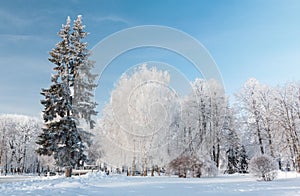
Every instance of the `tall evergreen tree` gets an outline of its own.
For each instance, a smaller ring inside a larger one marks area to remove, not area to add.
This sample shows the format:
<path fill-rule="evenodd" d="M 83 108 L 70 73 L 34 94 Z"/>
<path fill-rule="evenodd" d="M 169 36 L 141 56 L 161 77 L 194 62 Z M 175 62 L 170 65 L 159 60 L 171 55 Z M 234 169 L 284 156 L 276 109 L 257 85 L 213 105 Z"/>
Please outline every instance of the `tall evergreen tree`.
<path fill-rule="evenodd" d="M 97 75 L 90 72 L 94 66 L 94 62 L 88 59 L 91 53 L 87 48 L 87 43 L 82 41 L 88 34 L 88 33 L 84 31 L 85 26 L 82 23 L 82 18 L 80 14 L 75 21 L 74 20 L 73 31 L 70 37 L 71 42 L 73 47 L 73 54 L 74 74 L 75 78 L 74 83 L 74 91 L 73 104 L 74 114 L 77 118 L 86 120 L 85 121 L 89 124 L 91 129 L 95 127 L 95 122 L 92 118 L 92 116 L 98 114 L 95 110 L 97 104 L 93 100 L 94 93 L 93 92 L 97 86 L 95 82 Z"/>
<path fill-rule="evenodd" d="M 248 166 L 249 160 L 248 156 L 246 152 L 245 146 L 243 145 L 242 145 L 240 153 L 239 168 L 240 171 L 238 172 L 243 173 L 247 173 L 248 171 Z"/>
<path fill-rule="evenodd" d="M 239 165 L 241 149 L 241 141 L 237 132 L 238 128 L 238 127 L 235 116 L 234 110 L 228 105 L 226 111 L 227 111 L 225 116 L 223 128 L 224 139 L 225 141 L 225 147 L 227 158 L 227 167 L 226 172 L 230 174 L 240 171 Z"/>
<path fill-rule="evenodd" d="M 241 170 L 240 166 L 241 167 L 242 167 L 240 164 L 242 149 L 240 144 L 240 140 L 234 128 L 232 126 L 231 128 L 227 130 L 226 137 L 226 147 L 227 163 L 227 167 L 226 172 L 230 174 L 235 173 Z"/>
<path fill-rule="evenodd" d="M 86 160 L 86 157 L 83 152 L 84 150 L 84 146 L 80 134 L 80 129 L 78 129 L 76 124 L 77 120 L 74 114 L 72 103 L 72 99 L 74 92 L 74 81 L 76 76 L 75 72 L 77 64 L 73 63 L 73 48 L 71 43 L 70 28 L 70 19 L 68 16 L 67 21 L 65 26 L 64 24 L 58 34 L 62 39 L 50 53 L 49 61 L 56 65 L 53 69 L 55 73 L 51 78 L 52 83 L 48 89 L 42 89 L 41 94 L 46 98 L 40 102 L 46 107 L 43 111 L 44 126 L 42 134 L 39 137 L 37 143 L 42 146 L 36 151 L 41 155 L 54 156 L 57 166 L 66 167 L 66 175 L 67 177 L 71 176 L 71 170 L 74 166 L 82 164 L 82 162 Z"/>

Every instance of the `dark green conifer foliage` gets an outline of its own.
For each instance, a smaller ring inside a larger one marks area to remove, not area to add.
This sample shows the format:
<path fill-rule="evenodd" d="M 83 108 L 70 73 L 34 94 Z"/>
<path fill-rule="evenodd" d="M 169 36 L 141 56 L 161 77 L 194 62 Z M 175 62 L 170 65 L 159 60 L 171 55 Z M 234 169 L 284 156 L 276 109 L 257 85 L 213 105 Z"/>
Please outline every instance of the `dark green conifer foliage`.
<path fill-rule="evenodd" d="M 87 44 L 80 41 L 88 34 L 83 31 L 84 27 L 81 22 L 81 17 L 80 15 L 74 23 L 73 32 L 71 32 L 70 21 L 69 16 L 65 26 L 64 24 L 58 34 L 61 39 L 62 39 L 50 53 L 49 61 L 56 65 L 53 69 L 55 73 L 51 76 L 51 86 L 47 89 L 42 89 L 41 93 L 45 98 L 40 102 L 44 107 L 43 113 L 44 125 L 43 132 L 39 137 L 37 143 L 42 146 L 36 151 L 41 155 L 53 155 L 57 165 L 61 167 L 71 168 L 82 165 L 87 158 L 84 152 L 84 147 L 82 137 L 88 135 L 80 128 L 78 128 L 78 118 L 85 119 L 93 128 L 95 123 L 92 119 L 92 115 L 96 115 L 95 107 L 96 103 L 92 101 L 93 94 L 92 92 L 96 86 L 94 83 L 96 76 L 89 72 L 93 66 L 92 62 L 88 60 L 90 53 L 86 48 Z"/>

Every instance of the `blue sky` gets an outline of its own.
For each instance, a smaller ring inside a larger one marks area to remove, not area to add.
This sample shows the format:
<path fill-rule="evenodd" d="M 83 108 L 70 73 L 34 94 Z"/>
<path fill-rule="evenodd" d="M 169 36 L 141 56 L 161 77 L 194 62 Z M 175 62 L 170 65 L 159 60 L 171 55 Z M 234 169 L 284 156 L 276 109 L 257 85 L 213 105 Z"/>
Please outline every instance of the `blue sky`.
<path fill-rule="evenodd" d="M 51 69 L 53 65 L 48 60 L 48 53 L 60 39 L 56 35 L 68 15 L 74 20 L 78 14 L 83 15 L 83 20 L 87 31 L 91 33 L 86 40 L 90 49 L 107 36 L 123 29 L 140 25 L 163 25 L 178 29 L 191 35 L 205 46 L 217 64 L 222 75 L 227 93 L 231 95 L 239 89 L 248 78 L 254 77 L 263 83 L 274 85 L 300 79 L 300 1 L 285 0 L 238 0 L 220 1 L 200 0 L 190 1 L 166 0 L 162 1 L 154 0 L 129 0 L 125 1 L 119 0 L 104 1 L 100 0 L 45 1 L 35 0 L 6 0 L 1 2 L 0 15 L 0 113 L 14 113 L 38 116 L 43 108 L 39 102 L 42 98 L 39 94 L 41 88 L 49 87 Z M 107 71 L 105 80 L 100 84 L 96 94 L 97 101 L 102 105 L 108 100 L 108 96 L 112 86 L 124 71 L 130 67 L 145 61 L 159 61 L 168 64 L 175 64 L 185 77 L 191 80 L 200 76 L 186 60 L 168 51 L 150 48 L 131 51 L 115 60 Z"/>

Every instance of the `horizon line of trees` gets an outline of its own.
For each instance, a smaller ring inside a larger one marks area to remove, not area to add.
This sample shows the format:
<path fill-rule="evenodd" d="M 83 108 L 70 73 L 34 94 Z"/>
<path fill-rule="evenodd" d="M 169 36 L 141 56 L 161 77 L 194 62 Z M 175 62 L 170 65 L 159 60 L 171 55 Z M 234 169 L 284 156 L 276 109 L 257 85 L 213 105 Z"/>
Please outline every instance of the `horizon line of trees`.
<path fill-rule="evenodd" d="M 280 86 L 272 87 L 261 84 L 254 78 L 248 80 L 236 95 L 235 103 L 230 107 L 228 103 L 222 106 L 227 110 L 218 118 L 223 118 L 222 128 L 213 130 L 218 125 L 212 124 L 222 120 L 214 120 L 216 112 L 210 114 L 210 120 L 205 121 L 208 117 L 210 109 L 205 111 L 205 107 L 212 106 L 217 99 L 207 96 L 206 102 L 203 90 L 201 95 L 202 105 L 195 102 L 194 93 L 180 100 L 181 105 L 175 102 L 173 94 L 169 94 L 170 98 L 164 104 L 169 104 L 171 99 L 173 102 L 166 117 L 170 120 L 165 124 L 154 119 L 148 119 L 148 127 L 155 126 L 150 123 L 156 124 L 168 131 L 168 135 L 158 134 L 158 138 L 146 136 L 143 141 L 144 146 L 135 142 L 120 131 L 114 117 L 108 107 L 115 107 L 108 104 L 104 109 L 103 116 L 99 119 L 93 132 L 93 145 L 87 149 L 91 164 L 99 165 L 106 162 L 120 168 L 126 166 L 128 170 L 138 170 L 142 171 L 152 167 L 163 166 L 181 156 L 190 155 L 191 157 L 196 156 L 203 162 L 207 162 L 215 166 L 219 171 L 231 173 L 248 171 L 248 163 L 250 158 L 259 154 L 272 156 L 277 162 L 280 170 L 299 170 L 299 158 L 300 100 L 300 84 L 296 82 L 290 82 Z M 36 118 L 20 115 L 0 115 L 0 168 L 3 173 L 19 172 L 24 173 L 38 173 L 49 168 L 57 168 L 53 159 L 38 155 L 35 151 L 38 146 L 35 142 L 37 137 L 41 133 L 42 121 Z M 154 68 L 149 69 L 145 66 L 136 71 L 137 76 L 144 72 L 158 74 L 163 78 L 162 72 Z M 197 79 L 192 84 L 198 88 L 204 90 L 206 85 L 211 82 Z M 146 146 L 154 146 L 163 142 L 168 146 L 164 148 L 158 145 L 158 149 L 166 151 L 156 151 Z M 157 86 L 147 84 L 143 87 L 152 92 Z M 178 119 L 177 105 L 182 107 L 182 116 Z M 152 115 L 161 113 L 161 108 L 157 107 L 157 111 L 153 110 Z M 203 132 L 202 136 L 198 133 L 196 127 Z M 135 118 L 142 118 L 141 114 L 136 114 Z M 123 149 L 128 149 L 130 153 L 122 152 Z M 134 124 L 138 123 L 140 119 L 135 119 Z M 201 117 L 201 123 L 195 123 Z M 140 106 L 147 106 L 142 101 Z M 211 86 L 209 94 L 214 91 Z M 119 119 L 119 123 L 127 120 Z M 140 130 L 140 134 L 148 133 Z M 202 130 L 206 126 L 207 132 Z M 212 93 L 215 97 L 218 93 Z M 215 104 L 220 108 L 221 104 Z M 139 109 L 137 104 L 134 108 Z M 134 103 L 138 104 L 136 98 Z M 146 89 L 142 89 L 145 94 Z"/>
<path fill-rule="evenodd" d="M 295 82 L 288 83 L 282 86 L 272 87 L 262 85 L 254 78 L 249 79 L 235 96 L 235 102 L 231 105 L 220 84 L 213 80 L 206 81 L 202 79 L 197 79 L 191 83 L 193 92 L 183 97 L 175 96 L 176 92 L 170 91 L 169 85 L 170 77 L 169 73 L 142 65 L 134 70 L 133 74 L 124 74 L 115 86 L 111 94 L 110 102 L 105 106 L 97 128 L 100 132 L 96 139 L 99 144 L 99 161 L 107 162 L 115 167 L 125 167 L 130 171 L 138 170 L 146 173 L 147 168 L 154 168 L 158 165 L 165 167 L 172 161 L 181 157 L 197 157 L 202 162 L 211 163 L 207 170 L 216 168 L 220 171 L 230 173 L 240 172 L 244 173 L 248 172 L 248 165 L 250 158 L 259 155 L 268 155 L 276 160 L 280 169 L 295 170 L 299 171 L 299 157 L 300 95 L 300 84 Z"/>

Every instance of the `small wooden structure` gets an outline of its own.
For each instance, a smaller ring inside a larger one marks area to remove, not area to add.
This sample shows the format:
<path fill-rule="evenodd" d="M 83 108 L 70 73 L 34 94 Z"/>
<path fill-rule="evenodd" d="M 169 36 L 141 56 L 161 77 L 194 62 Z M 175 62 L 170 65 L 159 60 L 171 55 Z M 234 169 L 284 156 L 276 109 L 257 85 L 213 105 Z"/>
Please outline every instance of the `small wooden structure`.
<path fill-rule="evenodd" d="M 72 175 L 78 176 L 83 175 L 84 175 L 90 172 L 90 173 L 99 171 L 99 166 L 93 165 L 85 165 L 87 166 L 83 166 L 82 168 L 77 169 L 73 169 L 72 171 Z"/>

